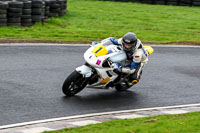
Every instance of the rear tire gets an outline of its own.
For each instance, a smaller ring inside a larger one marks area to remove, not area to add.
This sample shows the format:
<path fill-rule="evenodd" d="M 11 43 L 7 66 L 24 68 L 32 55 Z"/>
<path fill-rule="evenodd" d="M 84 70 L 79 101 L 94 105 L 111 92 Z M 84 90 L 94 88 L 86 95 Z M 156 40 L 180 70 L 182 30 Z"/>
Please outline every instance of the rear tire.
<path fill-rule="evenodd" d="M 131 86 L 129 86 L 126 84 L 121 85 L 123 84 L 117 84 L 115 87 L 116 90 L 119 91 L 124 91 L 128 90 Z"/>
<path fill-rule="evenodd" d="M 62 89 L 63 93 L 67 96 L 73 96 L 81 91 L 87 84 L 86 80 L 81 74 L 76 71 L 75 71 L 71 73 L 66 79 L 63 84 Z"/>

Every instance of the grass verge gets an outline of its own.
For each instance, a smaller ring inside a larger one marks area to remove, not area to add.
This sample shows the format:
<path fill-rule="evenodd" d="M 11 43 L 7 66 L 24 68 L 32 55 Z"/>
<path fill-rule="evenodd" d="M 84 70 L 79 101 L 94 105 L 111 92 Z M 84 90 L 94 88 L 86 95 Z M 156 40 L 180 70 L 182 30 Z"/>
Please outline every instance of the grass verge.
<path fill-rule="evenodd" d="M 192 113 L 183 114 L 175 115 L 165 115 L 150 117 L 133 119 L 123 120 L 118 120 L 105 122 L 101 124 L 87 125 L 88 126 L 73 128 L 65 129 L 58 131 L 44 132 L 47 133 L 199 133 L 200 131 L 200 112 L 196 112 Z"/>
<path fill-rule="evenodd" d="M 162 43 L 173 42 L 195 42 L 200 43 L 200 7 L 183 7 L 179 6 L 159 5 L 153 5 L 125 2 L 102 1 L 94 0 L 68 0 L 68 12 L 65 16 L 57 18 L 51 18 L 48 23 L 46 23 L 43 25 L 39 23 L 31 27 L 0 27 L 0 40 L 11 39 L 36 40 L 60 41 L 85 42 L 98 41 L 104 38 L 111 36 L 118 38 L 123 36 L 126 32 L 131 31 L 136 33 L 140 39 L 144 42 Z"/>

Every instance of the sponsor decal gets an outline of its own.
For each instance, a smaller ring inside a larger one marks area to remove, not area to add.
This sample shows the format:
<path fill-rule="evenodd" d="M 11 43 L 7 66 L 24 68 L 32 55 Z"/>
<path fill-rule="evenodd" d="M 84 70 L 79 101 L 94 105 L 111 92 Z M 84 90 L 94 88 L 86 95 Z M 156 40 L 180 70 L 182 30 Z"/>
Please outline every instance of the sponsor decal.
<path fill-rule="evenodd" d="M 135 56 L 135 58 L 139 58 L 139 56 Z"/>
<path fill-rule="evenodd" d="M 97 60 L 97 63 L 95 64 L 100 65 L 101 61 L 102 60 Z"/>

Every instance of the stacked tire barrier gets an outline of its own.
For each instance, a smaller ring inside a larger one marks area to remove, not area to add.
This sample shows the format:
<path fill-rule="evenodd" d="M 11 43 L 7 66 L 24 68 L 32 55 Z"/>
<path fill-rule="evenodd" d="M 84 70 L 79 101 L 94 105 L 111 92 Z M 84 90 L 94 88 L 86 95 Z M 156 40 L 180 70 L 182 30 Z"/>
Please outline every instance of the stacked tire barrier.
<path fill-rule="evenodd" d="M 200 6 L 200 0 L 137 0 L 138 2 L 147 3 L 154 4 L 158 4 L 173 5 L 188 6 Z"/>
<path fill-rule="evenodd" d="M 4 1 L 0 0 L 0 26 L 31 26 L 37 22 L 42 22 L 40 23 L 47 22 L 50 17 L 54 17 L 63 16 L 67 11 L 67 0 L 8 0 Z"/>
<path fill-rule="evenodd" d="M 6 26 L 7 24 L 7 12 L 8 4 L 0 1 L 0 26 Z"/>
<path fill-rule="evenodd" d="M 188 6 L 200 6 L 200 0 L 111 0 L 109 1 L 114 1 L 129 2 L 137 2 L 151 4 L 160 4 L 169 5 L 173 5 Z"/>
<path fill-rule="evenodd" d="M 38 22 L 42 22 L 44 18 L 44 14 L 45 2 L 40 0 L 32 0 L 32 22 L 34 23 Z"/>
<path fill-rule="evenodd" d="M 22 12 L 21 21 L 21 25 L 24 26 L 32 26 L 32 15 L 31 17 L 32 9 L 31 11 L 32 6 L 32 2 L 27 0 L 17 0 L 23 2 Z"/>
<path fill-rule="evenodd" d="M 48 22 L 48 20 L 50 16 L 50 9 L 49 11 L 50 7 L 50 1 L 49 0 L 45 0 L 45 4 L 44 13 L 44 22 Z"/>
<path fill-rule="evenodd" d="M 16 25 L 14 26 L 19 26 L 21 25 L 21 21 L 22 11 L 23 3 L 21 2 L 13 1 L 8 3 L 7 16 L 7 25 L 9 26 Z"/>
<path fill-rule="evenodd" d="M 67 5 L 66 1 L 60 0 L 51 0 L 50 3 L 50 9 L 49 7 L 50 12 L 50 16 L 54 17 L 61 16 L 62 16 L 66 13 Z"/>

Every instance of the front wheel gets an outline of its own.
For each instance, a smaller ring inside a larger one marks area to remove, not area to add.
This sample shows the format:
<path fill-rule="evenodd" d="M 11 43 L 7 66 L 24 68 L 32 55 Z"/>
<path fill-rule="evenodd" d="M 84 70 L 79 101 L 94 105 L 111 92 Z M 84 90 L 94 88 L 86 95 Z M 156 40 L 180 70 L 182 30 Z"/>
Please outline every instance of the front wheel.
<path fill-rule="evenodd" d="M 82 75 L 76 71 L 75 71 L 71 73 L 66 79 L 63 84 L 62 89 L 63 93 L 67 96 L 73 96 L 79 92 L 87 85 L 87 81 L 86 80 L 83 76 L 84 75 Z"/>

